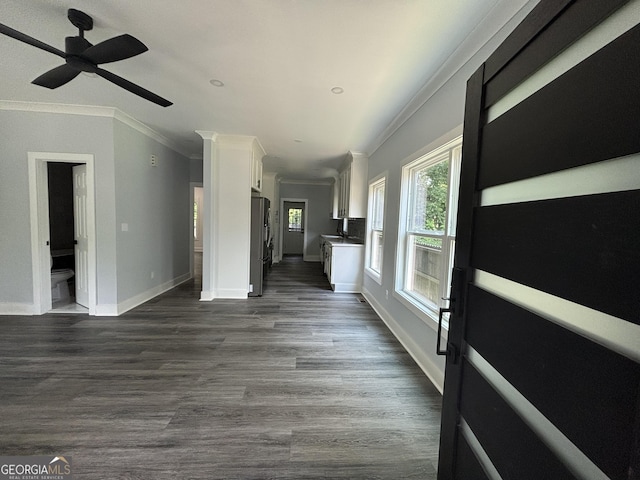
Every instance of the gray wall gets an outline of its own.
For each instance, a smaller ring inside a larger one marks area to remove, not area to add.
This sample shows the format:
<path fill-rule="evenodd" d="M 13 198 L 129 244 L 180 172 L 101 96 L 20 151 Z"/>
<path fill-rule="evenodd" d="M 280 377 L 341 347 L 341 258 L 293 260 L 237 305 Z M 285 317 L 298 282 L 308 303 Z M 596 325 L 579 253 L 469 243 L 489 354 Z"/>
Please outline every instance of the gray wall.
<path fill-rule="evenodd" d="M 392 135 L 369 157 L 368 176 L 370 180 L 388 171 L 386 183 L 385 228 L 383 258 L 382 285 L 365 274 L 363 284 L 363 291 L 382 317 L 392 322 L 396 334 L 439 388 L 444 385 L 444 358 L 435 354 L 437 322 L 419 318 L 392 294 L 395 284 L 396 247 L 398 235 L 401 176 L 402 165 L 462 134 L 466 85 L 467 80 L 524 17 L 532 5 L 521 11 L 509 22 L 448 80 Z"/>
<path fill-rule="evenodd" d="M 196 183 L 203 183 L 203 159 L 190 159 L 190 181 Z"/>
<path fill-rule="evenodd" d="M 29 189 L 27 151 L 94 154 L 95 164 L 97 287 L 97 305 L 113 306 L 189 271 L 188 242 L 190 161 L 161 144 L 111 117 L 0 110 L 0 130 L 2 137 L 0 148 L 0 304 L 33 304 L 30 232 Z M 152 171 L 147 162 L 151 153 L 157 154 L 161 164 Z M 120 231 L 121 223 L 130 223 L 128 235 Z M 150 279 L 150 271 L 155 271 L 154 280 Z"/>
<path fill-rule="evenodd" d="M 114 132 L 116 223 L 117 287 L 118 299 L 120 303 L 181 276 L 189 273 L 189 240 L 191 215 L 189 201 L 190 160 L 127 125 L 116 120 Z M 149 165 L 152 153 L 157 159 L 157 167 Z M 122 223 L 127 224 L 128 230 L 123 232 Z"/>
<path fill-rule="evenodd" d="M 333 190 L 331 185 L 306 184 L 296 184 L 280 183 L 280 199 L 291 198 L 308 200 L 306 241 L 306 250 L 307 256 L 319 257 L 320 253 L 319 244 L 319 236 L 322 234 L 332 234 L 336 232 L 337 225 L 330 215 L 333 197 Z M 278 200 L 277 208 L 280 209 L 280 200 Z M 282 220 L 282 211 L 278 217 Z M 281 228 L 282 222 L 277 227 Z"/>
<path fill-rule="evenodd" d="M 27 151 L 93 154 L 95 158 L 96 192 L 97 266 L 100 272 L 98 287 L 98 303 L 116 303 L 115 241 L 114 222 L 115 217 L 113 179 L 113 118 L 1 110 L 0 115 L 0 130 L 2 137 L 0 148 L 0 303 L 12 303 L 33 304 L 31 260 L 29 195 Z"/>

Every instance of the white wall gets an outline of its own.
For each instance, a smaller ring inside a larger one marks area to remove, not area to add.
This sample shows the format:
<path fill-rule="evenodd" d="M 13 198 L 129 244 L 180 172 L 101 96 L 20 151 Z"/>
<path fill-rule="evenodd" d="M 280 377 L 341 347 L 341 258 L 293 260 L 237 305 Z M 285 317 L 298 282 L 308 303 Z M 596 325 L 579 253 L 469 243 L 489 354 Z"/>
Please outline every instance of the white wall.
<path fill-rule="evenodd" d="M 385 231 L 383 258 L 382 285 L 365 275 L 363 285 L 363 292 L 370 303 L 437 387 L 442 390 L 444 382 L 444 357 L 435 355 L 437 322 L 420 319 L 393 295 L 399 215 L 401 177 L 402 166 L 461 134 L 464 112 L 464 105 L 467 80 L 506 37 L 522 20 L 534 5 L 535 0 L 517 13 L 495 36 L 483 39 L 484 45 L 449 78 L 441 84 L 421 107 L 369 156 L 368 177 L 372 179 L 388 170 L 386 186 Z M 478 36 L 482 29 L 481 25 L 474 35 Z"/>

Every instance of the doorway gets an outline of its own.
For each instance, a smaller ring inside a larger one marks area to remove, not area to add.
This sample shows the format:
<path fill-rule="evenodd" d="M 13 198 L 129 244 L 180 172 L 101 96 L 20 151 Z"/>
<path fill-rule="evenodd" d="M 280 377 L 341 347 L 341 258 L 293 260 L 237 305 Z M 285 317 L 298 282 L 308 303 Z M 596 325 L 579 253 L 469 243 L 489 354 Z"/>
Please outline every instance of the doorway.
<path fill-rule="evenodd" d="M 94 156 L 87 154 L 69 154 L 38 152 L 28 152 L 28 159 L 31 230 L 33 293 L 33 313 L 38 315 L 53 311 L 52 284 L 52 269 L 66 268 L 74 271 L 73 296 L 81 305 L 74 303 L 64 308 L 55 310 L 56 313 L 83 313 L 96 314 L 96 265 Z M 56 240 L 53 245 L 50 218 L 49 185 L 49 164 L 71 164 L 73 192 L 72 196 L 73 210 L 73 240 L 71 245 L 63 245 Z"/>
<path fill-rule="evenodd" d="M 298 255 L 304 257 L 306 242 L 306 219 L 307 201 L 299 199 L 283 199 L 282 216 L 282 246 L 281 250 L 284 255 Z"/>
<path fill-rule="evenodd" d="M 203 235 L 205 216 L 204 188 L 202 182 L 190 182 L 190 203 L 191 207 L 190 230 L 190 273 L 197 286 L 201 286 L 202 276 L 203 250 Z"/>

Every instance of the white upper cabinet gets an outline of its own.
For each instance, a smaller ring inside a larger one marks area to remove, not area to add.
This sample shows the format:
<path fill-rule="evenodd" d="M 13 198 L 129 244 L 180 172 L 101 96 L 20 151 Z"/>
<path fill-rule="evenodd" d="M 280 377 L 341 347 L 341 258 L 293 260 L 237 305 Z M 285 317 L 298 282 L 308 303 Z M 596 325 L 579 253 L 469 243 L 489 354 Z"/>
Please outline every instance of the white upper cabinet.
<path fill-rule="evenodd" d="M 367 210 L 367 189 L 368 157 L 363 154 L 349 152 L 347 155 L 344 168 L 340 173 L 335 185 L 338 191 L 337 218 L 365 218 Z"/>
<path fill-rule="evenodd" d="M 257 140 L 254 140 L 252 150 L 251 173 L 251 189 L 257 192 L 261 192 L 262 188 L 262 184 L 263 158 L 265 154 L 265 151 Z"/>

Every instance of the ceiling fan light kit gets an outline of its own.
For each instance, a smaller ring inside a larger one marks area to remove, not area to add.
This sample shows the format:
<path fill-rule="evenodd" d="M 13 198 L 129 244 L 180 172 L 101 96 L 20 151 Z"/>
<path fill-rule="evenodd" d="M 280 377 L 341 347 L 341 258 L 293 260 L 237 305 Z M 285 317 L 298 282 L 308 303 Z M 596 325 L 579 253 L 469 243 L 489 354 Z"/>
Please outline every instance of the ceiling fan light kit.
<path fill-rule="evenodd" d="M 93 45 L 84 37 L 84 32 L 93 29 L 93 19 L 85 13 L 75 9 L 68 9 L 68 20 L 79 29 L 79 35 L 65 38 L 65 52 L 0 23 L 0 33 L 4 34 L 17 40 L 57 55 L 65 60 L 65 64 L 52 69 L 35 79 L 31 83 L 51 89 L 57 88 L 67 83 L 83 72 L 97 75 L 140 97 L 164 107 L 171 106 L 171 102 L 142 87 L 99 67 L 98 65 L 127 59 L 145 52 L 149 49 L 141 41 L 130 35 L 124 34 Z"/>

